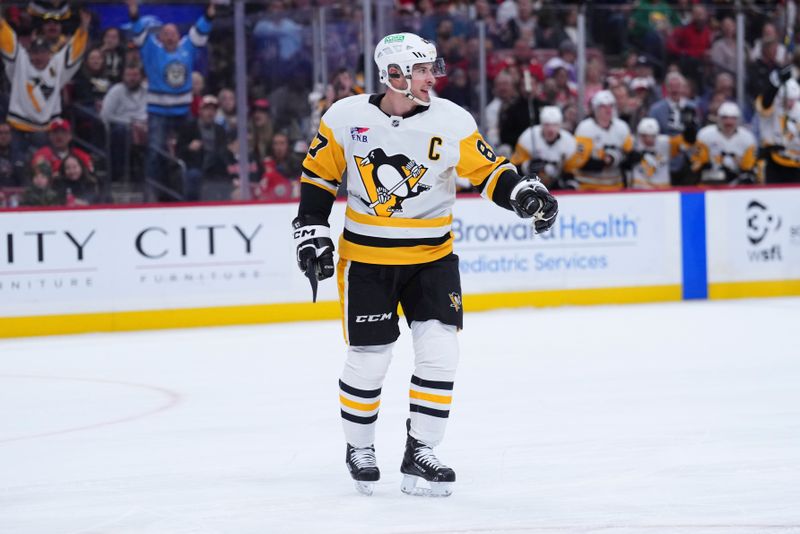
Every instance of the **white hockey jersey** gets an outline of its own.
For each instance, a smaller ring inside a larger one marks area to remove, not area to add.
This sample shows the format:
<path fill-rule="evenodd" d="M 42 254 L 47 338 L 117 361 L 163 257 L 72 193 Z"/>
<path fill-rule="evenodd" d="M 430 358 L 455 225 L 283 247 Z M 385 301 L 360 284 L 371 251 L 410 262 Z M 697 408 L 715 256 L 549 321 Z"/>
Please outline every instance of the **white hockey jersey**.
<path fill-rule="evenodd" d="M 698 132 L 696 146 L 697 150 L 693 156 L 692 163 L 693 171 L 701 173 L 701 182 L 712 183 L 729 181 L 730 176 L 737 176 L 744 172 L 752 172 L 756 163 L 756 138 L 747 128 L 739 127 L 731 137 L 725 137 L 717 125 L 712 124 L 704 127 Z"/>
<path fill-rule="evenodd" d="M 654 147 L 645 147 L 638 138 L 634 146 L 634 151 L 640 151 L 643 155 L 642 160 L 631 168 L 631 187 L 638 189 L 654 189 L 670 187 L 670 160 L 673 154 L 673 143 L 668 135 L 657 135 Z"/>
<path fill-rule="evenodd" d="M 455 200 L 456 177 L 464 178 L 480 188 L 484 197 L 491 198 L 499 176 L 505 170 L 516 170 L 509 161 L 496 155 L 480 134 L 472 115 L 446 99 L 434 98 L 428 108 L 418 107 L 416 113 L 406 117 L 388 116 L 379 107 L 380 95 L 357 95 L 337 101 L 322 117 L 318 133 L 310 146 L 303 164 L 302 182 L 314 185 L 335 195 L 345 172 L 347 177 L 347 204 L 344 231 L 339 243 L 339 256 L 344 259 L 374 264 L 405 265 L 434 261 L 452 252 L 453 236 L 451 232 L 452 206 Z"/>
<path fill-rule="evenodd" d="M 54 54 L 46 67 L 41 70 L 36 69 L 30 62 L 27 50 L 21 46 L 14 31 L 3 18 L 0 22 L 0 54 L 4 60 L 6 73 L 11 83 L 11 91 L 7 121 L 15 128 L 24 131 L 41 131 L 46 130 L 50 122 L 61 114 L 61 90 L 79 70 L 89 41 L 87 32 L 79 28 L 67 44 L 58 53 Z"/>
<path fill-rule="evenodd" d="M 798 139 L 798 123 L 789 115 L 793 115 L 782 104 L 778 97 L 770 108 L 764 109 L 761 103 L 760 95 L 756 100 L 756 106 L 761 146 L 766 147 L 783 147 L 783 148 L 770 151 L 768 157 L 772 159 L 774 163 L 783 167 L 800 168 L 800 139 Z M 798 102 L 793 105 L 798 106 Z"/>
<path fill-rule="evenodd" d="M 578 157 L 576 141 L 572 134 L 566 130 L 562 129 L 555 141 L 551 144 L 543 138 L 541 124 L 528 128 L 520 135 L 511 159 L 512 163 L 520 167 L 524 173 L 528 172 L 530 160 L 541 160 L 545 165 L 538 174 L 543 183 L 548 186 L 555 181 L 564 173 L 573 173 L 577 166 Z"/>
<path fill-rule="evenodd" d="M 632 150 L 633 142 L 629 126 L 623 121 L 614 117 L 608 128 L 603 128 L 591 117 L 580 122 L 576 129 L 575 136 L 579 155 L 578 166 L 583 167 L 591 158 L 602 160 L 609 153 L 613 155 L 615 162 L 610 167 L 599 170 L 591 170 L 580 168 L 576 171 L 576 179 L 579 183 L 581 190 L 592 190 L 615 189 L 622 187 L 623 181 L 622 172 L 620 168 L 624 155 Z"/>

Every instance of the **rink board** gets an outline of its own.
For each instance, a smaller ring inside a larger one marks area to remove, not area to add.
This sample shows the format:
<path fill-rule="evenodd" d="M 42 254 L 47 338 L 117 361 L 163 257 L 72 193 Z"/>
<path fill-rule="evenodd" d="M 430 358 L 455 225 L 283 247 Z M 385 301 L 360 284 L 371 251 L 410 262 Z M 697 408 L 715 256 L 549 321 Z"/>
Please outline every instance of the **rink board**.
<path fill-rule="evenodd" d="M 289 224 L 297 209 L 293 204 L 222 204 L 172 207 L 102 207 L 89 210 L 0 211 L 0 337 L 307 320 L 340 318 L 335 285 L 330 280 L 320 284 L 318 304 L 311 304 L 309 283 L 296 268 Z M 471 311 L 510 307 L 600 304 L 792 294 L 800 293 L 797 217 L 800 189 L 781 188 L 723 192 L 674 192 L 560 195 L 560 218 L 550 235 L 534 236 L 526 222 L 480 198 L 462 198 L 455 204 L 453 229 L 456 253 L 460 256 L 465 309 Z M 741 260 L 741 252 L 749 253 L 747 209 L 774 212 L 780 223 L 768 223 L 757 250 L 778 250 L 772 263 Z M 337 202 L 331 221 L 333 233 L 341 232 L 344 206 Z M 751 207 L 751 196 L 767 208 Z"/>

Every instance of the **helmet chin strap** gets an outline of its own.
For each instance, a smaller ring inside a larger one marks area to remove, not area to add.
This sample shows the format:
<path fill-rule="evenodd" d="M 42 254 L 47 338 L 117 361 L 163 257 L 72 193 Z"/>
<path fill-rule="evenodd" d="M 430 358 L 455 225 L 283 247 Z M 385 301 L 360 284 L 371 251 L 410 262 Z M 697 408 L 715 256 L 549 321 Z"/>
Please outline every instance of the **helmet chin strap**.
<path fill-rule="evenodd" d="M 430 106 L 431 102 L 427 102 L 423 101 L 415 96 L 413 94 L 409 89 L 398 89 L 394 87 L 389 83 L 385 84 L 392 90 L 397 93 L 399 93 L 405 96 L 411 100 L 415 103 L 426 107 Z M 410 79 L 408 82 L 410 88 Z"/>

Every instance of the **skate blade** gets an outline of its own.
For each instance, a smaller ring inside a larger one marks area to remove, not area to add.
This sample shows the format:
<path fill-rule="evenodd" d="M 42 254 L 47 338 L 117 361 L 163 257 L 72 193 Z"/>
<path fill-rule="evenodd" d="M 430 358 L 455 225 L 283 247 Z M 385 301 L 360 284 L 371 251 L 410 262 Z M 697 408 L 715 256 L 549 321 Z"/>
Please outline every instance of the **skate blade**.
<path fill-rule="evenodd" d="M 370 481 L 354 481 L 354 485 L 357 491 L 361 494 L 366 496 L 370 496 L 373 494 L 374 486 L 374 482 Z"/>
<path fill-rule="evenodd" d="M 405 475 L 401 484 L 401 491 L 408 495 L 428 497 L 449 497 L 452 493 L 452 482 L 428 482 L 429 487 L 417 486 L 418 481 L 422 481 L 425 479 L 411 475 Z"/>

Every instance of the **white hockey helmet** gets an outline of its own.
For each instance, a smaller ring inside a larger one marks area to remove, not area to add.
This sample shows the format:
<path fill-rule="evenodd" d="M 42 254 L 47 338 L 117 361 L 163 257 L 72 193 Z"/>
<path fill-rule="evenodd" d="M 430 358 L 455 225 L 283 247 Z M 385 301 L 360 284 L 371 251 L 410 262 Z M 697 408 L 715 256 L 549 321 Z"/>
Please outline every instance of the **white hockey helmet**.
<path fill-rule="evenodd" d="M 563 116 L 561 111 L 559 107 L 555 106 L 546 106 L 541 109 L 540 116 L 540 124 L 552 124 L 560 126 L 563 122 Z"/>
<path fill-rule="evenodd" d="M 782 99 L 784 98 L 788 100 L 800 100 L 800 84 L 793 78 L 789 78 L 781 87 L 778 94 L 778 98 Z"/>
<path fill-rule="evenodd" d="M 649 117 L 645 117 L 647 118 L 642 118 L 638 125 L 637 129 L 637 133 L 641 135 L 650 135 L 654 136 L 659 134 L 660 130 L 659 125 L 656 119 Z"/>
<path fill-rule="evenodd" d="M 607 105 L 616 106 L 616 100 L 612 92 L 608 90 L 601 90 L 592 97 L 591 102 L 592 109 L 596 109 L 598 107 L 603 105 Z"/>
<path fill-rule="evenodd" d="M 719 118 L 726 117 L 735 118 L 739 119 L 741 115 L 740 110 L 737 104 L 733 102 L 724 102 L 719 106 L 717 114 Z"/>
<path fill-rule="evenodd" d="M 445 76 L 445 70 L 444 60 L 437 57 L 437 50 L 433 43 L 413 33 L 398 33 L 388 35 L 381 39 L 375 49 L 374 60 L 377 66 L 380 82 L 386 85 L 391 89 L 404 95 L 418 104 L 426 106 L 431 104 L 414 97 L 410 90 L 410 82 L 414 65 L 426 63 L 433 63 L 433 72 L 436 77 Z M 389 66 L 394 66 L 398 68 L 409 82 L 404 90 L 396 89 L 390 84 Z"/>

